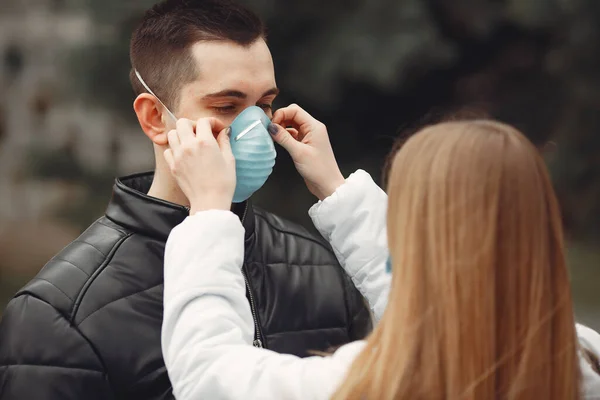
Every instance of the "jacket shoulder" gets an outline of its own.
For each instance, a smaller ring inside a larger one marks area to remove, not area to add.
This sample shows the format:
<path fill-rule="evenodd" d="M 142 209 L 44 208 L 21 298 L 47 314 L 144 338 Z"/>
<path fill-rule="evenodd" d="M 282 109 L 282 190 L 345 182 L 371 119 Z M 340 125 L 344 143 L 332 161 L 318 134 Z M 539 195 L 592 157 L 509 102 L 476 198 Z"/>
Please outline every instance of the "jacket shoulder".
<path fill-rule="evenodd" d="M 253 205 L 253 209 L 256 221 L 256 231 L 260 236 L 261 239 L 259 245 L 265 247 L 265 250 L 273 251 L 278 249 L 287 253 L 288 258 L 308 260 L 312 263 L 338 265 L 338 262 L 332 249 L 328 242 L 321 236 L 317 233 L 313 233 L 299 224 L 288 220 Z"/>
<path fill-rule="evenodd" d="M 59 313 L 57 309 L 50 304 L 31 295 L 21 295 L 9 303 L 0 322 L 0 366 L 15 368 L 15 373 L 21 374 L 34 375 L 40 378 L 45 375 L 49 376 L 62 368 L 70 374 L 82 373 L 102 378 L 104 367 L 92 346 L 79 331 Z M 2 387 L 0 383 L 0 394 Z"/>
<path fill-rule="evenodd" d="M 253 210 L 256 217 L 257 225 L 264 229 L 265 228 L 278 232 L 283 235 L 294 237 L 303 242 L 312 242 L 312 245 L 323 248 L 324 251 L 333 253 L 330 245 L 323 237 L 316 233 L 311 232 L 303 226 L 265 210 L 257 206 L 253 206 Z"/>
<path fill-rule="evenodd" d="M 48 262 L 33 279 L 18 292 L 13 300 L 23 296 L 31 296 L 49 304 L 67 319 L 71 321 L 86 290 L 94 280 L 110 262 L 114 254 L 119 247 L 131 234 L 104 217 L 95 222 L 75 240 L 68 245 Z"/>

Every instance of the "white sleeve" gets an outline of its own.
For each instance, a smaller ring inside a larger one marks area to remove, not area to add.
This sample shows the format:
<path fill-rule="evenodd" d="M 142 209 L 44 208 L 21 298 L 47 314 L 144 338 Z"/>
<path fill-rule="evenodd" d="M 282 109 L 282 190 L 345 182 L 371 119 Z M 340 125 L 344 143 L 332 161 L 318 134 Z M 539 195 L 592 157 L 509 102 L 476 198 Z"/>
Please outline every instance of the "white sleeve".
<path fill-rule="evenodd" d="M 353 281 L 356 287 L 368 301 L 377 323 L 381 317 L 387 304 L 392 275 L 386 272 L 386 263 L 389 255 L 386 230 L 387 194 L 377 186 L 368 173 L 363 170 L 359 170 L 346 179 L 345 183 L 330 196 L 312 207 L 309 212 L 315 226 L 331 245 L 339 261 Z"/>
<path fill-rule="evenodd" d="M 330 358 L 313 357 L 303 359 L 290 355 L 284 355 L 252 346 L 254 328 L 252 315 L 245 293 L 245 283 L 241 270 L 244 252 L 244 230 L 237 216 L 229 212 L 213 210 L 199 213 L 188 218 L 171 232 L 165 249 L 164 318 L 162 332 L 162 346 L 165 362 L 175 397 L 180 400 L 261 399 L 327 399 L 337 387 L 357 353 L 361 350 L 362 342 L 355 342 L 343 347 Z"/>
<path fill-rule="evenodd" d="M 600 398 L 600 376 L 595 372 L 590 363 L 582 354 L 580 357 L 580 368 L 582 376 L 582 381 L 583 399 L 596 399 Z M 581 347 L 594 355 L 598 359 L 600 359 L 600 336 L 597 332 L 586 326 L 580 324 L 576 324 L 576 329 L 579 342 Z"/>

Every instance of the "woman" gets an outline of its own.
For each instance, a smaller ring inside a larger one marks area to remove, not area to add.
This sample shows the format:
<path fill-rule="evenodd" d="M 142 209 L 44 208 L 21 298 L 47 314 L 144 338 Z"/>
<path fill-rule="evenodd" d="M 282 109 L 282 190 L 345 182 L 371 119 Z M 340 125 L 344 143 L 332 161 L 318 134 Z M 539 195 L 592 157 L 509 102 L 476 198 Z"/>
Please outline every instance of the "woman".
<path fill-rule="evenodd" d="M 165 255 L 165 307 L 163 331 L 163 352 L 176 397 L 182 399 L 558 399 L 600 398 L 600 379 L 595 370 L 600 349 L 600 335 L 583 326 L 575 326 L 558 207 L 545 166 L 533 146 L 516 129 L 491 121 L 451 122 L 428 127 L 411 138 L 394 157 L 388 184 L 389 199 L 363 170 L 345 180 L 336 164 L 325 127 L 296 105 L 278 111 L 273 118 L 274 139 L 290 153 L 300 174 L 320 201 L 309 212 L 315 224 L 334 249 L 339 260 L 369 302 L 378 324 L 367 340 L 343 346 L 331 356 L 302 359 L 252 347 L 253 325 L 241 270 L 243 259 L 243 227 L 229 209 L 235 184 L 234 162 L 225 130 L 213 139 L 214 120 L 200 120 L 195 128 L 181 123 L 168 137 L 172 148 L 166 152 L 171 169 L 190 201 L 192 216 L 171 232 Z M 389 246 L 394 278 L 385 272 Z M 287 131 L 278 125 L 296 127 Z"/>

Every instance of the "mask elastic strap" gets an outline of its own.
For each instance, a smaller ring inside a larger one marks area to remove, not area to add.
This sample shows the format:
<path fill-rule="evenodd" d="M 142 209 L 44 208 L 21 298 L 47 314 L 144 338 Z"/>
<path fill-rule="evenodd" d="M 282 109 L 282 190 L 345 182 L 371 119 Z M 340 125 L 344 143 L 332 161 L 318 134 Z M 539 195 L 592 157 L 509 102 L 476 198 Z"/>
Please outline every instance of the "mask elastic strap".
<path fill-rule="evenodd" d="M 165 109 L 167 112 L 171 117 L 175 123 L 177 122 L 177 118 L 175 116 L 168 108 L 160 99 L 149 87 L 142 78 L 137 69 L 134 69 L 135 74 L 138 79 L 140 82 L 149 93 L 154 96 Z"/>

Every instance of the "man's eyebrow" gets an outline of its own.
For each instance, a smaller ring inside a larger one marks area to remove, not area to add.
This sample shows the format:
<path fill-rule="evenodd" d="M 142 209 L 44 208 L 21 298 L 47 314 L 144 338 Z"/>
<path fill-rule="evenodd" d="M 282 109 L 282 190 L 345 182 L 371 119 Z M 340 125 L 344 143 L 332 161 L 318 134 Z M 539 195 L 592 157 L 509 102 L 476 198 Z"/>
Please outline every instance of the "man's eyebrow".
<path fill-rule="evenodd" d="M 273 87 L 275 88 L 270 89 L 264 93 L 261 97 L 265 97 L 273 95 L 277 95 L 281 92 L 280 91 L 277 87 Z"/>
<path fill-rule="evenodd" d="M 208 94 L 203 97 L 203 99 L 208 99 L 228 97 L 233 97 L 241 99 L 247 99 L 248 95 L 238 90 L 226 89 L 221 91 L 213 93 Z M 278 95 L 280 91 L 277 87 L 274 87 L 265 92 L 261 97 L 264 97 L 272 95 Z"/>
<path fill-rule="evenodd" d="M 221 91 L 213 93 L 208 94 L 203 97 L 205 99 L 215 98 L 228 97 L 234 97 L 242 99 L 246 99 L 247 98 L 247 94 L 237 90 L 227 89 Z"/>

